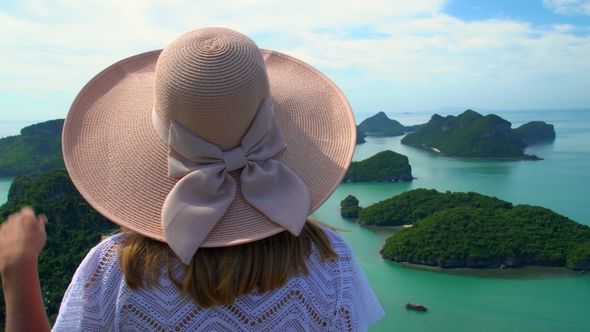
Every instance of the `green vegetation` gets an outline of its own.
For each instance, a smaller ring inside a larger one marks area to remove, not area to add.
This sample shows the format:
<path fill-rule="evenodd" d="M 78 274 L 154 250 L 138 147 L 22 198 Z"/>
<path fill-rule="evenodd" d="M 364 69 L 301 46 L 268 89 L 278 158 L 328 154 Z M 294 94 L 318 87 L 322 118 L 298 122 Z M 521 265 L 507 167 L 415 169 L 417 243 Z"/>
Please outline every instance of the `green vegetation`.
<path fill-rule="evenodd" d="M 61 147 L 61 136 L 64 119 L 58 119 L 37 124 L 26 127 L 21 130 L 21 135 L 7 137 L 0 139 L 0 177 L 7 177 L 25 175 L 32 177 L 37 177 L 41 174 L 57 168 L 65 168 L 62 156 Z"/>
<path fill-rule="evenodd" d="M 465 206 L 469 207 L 495 209 L 512 209 L 512 204 L 493 197 L 483 195 L 473 192 L 464 193 L 460 192 L 450 193 L 452 192 L 440 193 L 433 189 L 415 189 L 379 202 L 364 208 L 359 213 L 359 222 L 361 225 L 384 226 L 393 226 L 412 225 L 417 221 L 426 217 L 436 212 L 442 211 L 446 209 Z"/>
<path fill-rule="evenodd" d="M 341 214 L 343 217 L 352 218 L 356 218 L 358 217 L 358 213 L 361 209 L 358 204 L 359 204 L 359 201 L 355 196 L 349 195 L 343 200 L 342 200 L 340 205 L 341 207 Z"/>
<path fill-rule="evenodd" d="M 361 144 L 366 142 L 366 140 L 364 138 L 367 136 L 357 125 L 356 130 L 356 144 Z"/>
<path fill-rule="evenodd" d="M 534 142 L 540 140 L 551 139 L 555 139 L 556 135 L 553 125 L 540 121 L 531 121 L 531 122 L 524 124 L 517 128 L 512 131 L 522 140 L 526 142 Z"/>
<path fill-rule="evenodd" d="M 495 198 L 473 193 L 439 193 L 434 190 L 416 189 L 360 210 L 359 217 L 365 224 L 367 216 L 374 218 L 381 213 L 387 215 L 388 223 L 378 220 L 374 225 L 390 225 L 413 224 L 412 227 L 404 229 L 387 239 L 382 251 L 383 257 L 394 260 L 445 267 L 482 267 L 515 266 L 521 264 L 564 266 L 574 269 L 588 269 L 590 265 L 590 227 L 578 223 L 543 207 L 524 205 L 515 205 Z"/>
<path fill-rule="evenodd" d="M 381 134 L 385 136 L 398 136 L 404 134 L 404 126 L 397 121 L 388 118 L 384 112 L 380 112 L 375 115 L 362 121 L 358 128 L 367 133 L 372 133 Z"/>
<path fill-rule="evenodd" d="M 399 154 L 390 150 L 386 150 L 378 153 L 371 157 L 362 161 L 356 162 L 352 162 L 343 180 L 345 182 L 375 182 L 412 181 L 411 167 L 409 164 L 407 156 Z"/>
<path fill-rule="evenodd" d="M 39 272 L 41 284 L 44 291 L 49 293 L 44 295 L 48 315 L 54 320 L 57 314 L 64 293 L 67 288 L 76 269 L 89 250 L 101 241 L 101 236 L 113 232 L 116 226 L 96 212 L 80 195 L 69 178 L 65 169 L 57 169 L 42 175 L 37 180 L 33 181 L 24 176 L 17 177 L 12 184 L 8 196 L 9 200 L 0 209 L 0 221 L 4 221 L 9 214 L 19 211 L 23 206 L 30 205 L 34 207 L 37 213 L 43 213 L 47 215 L 49 223 L 46 227 L 47 241 L 44 249 L 41 253 L 39 261 Z M 5 305 L 3 297 L 0 301 L 0 330 L 4 324 Z"/>
<path fill-rule="evenodd" d="M 384 136 L 400 136 L 404 134 L 403 127 L 400 131 L 400 129 L 396 127 L 391 127 L 383 129 L 382 134 Z"/>
<path fill-rule="evenodd" d="M 537 156 L 524 154 L 523 150 L 527 146 L 511 128 L 511 123 L 496 115 L 491 114 L 484 116 L 471 110 L 467 110 L 459 116 L 449 116 L 445 118 L 435 114 L 428 123 L 416 131 L 405 136 L 400 142 L 404 144 L 437 149 L 444 155 L 452 157 L 496 159 L 518 159 L 539 160 Z"/>

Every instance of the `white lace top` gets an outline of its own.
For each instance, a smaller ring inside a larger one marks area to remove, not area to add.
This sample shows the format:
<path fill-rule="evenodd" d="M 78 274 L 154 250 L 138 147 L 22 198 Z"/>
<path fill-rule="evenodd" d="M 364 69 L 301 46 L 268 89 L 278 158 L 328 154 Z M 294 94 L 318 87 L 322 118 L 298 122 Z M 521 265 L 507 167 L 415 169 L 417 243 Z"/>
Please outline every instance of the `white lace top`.
<path fill-rule="evenodd" d="M 286 285 L 279 289 L 261 294 L 255 292 L 238 297 L 233 305 L 205 309 L 200 307 L 188 296 L 184 296 L 163 272 L 159 285 L 153 289 L 144 288 L 134 291 L 126 285 L 117 257 L 117 244 L 124 234 L 114 235 L 93 248 L 81 264 L 64 296 L 53 331 L 294 331 L 363 331 L 382 317 L 384 313 L 368 283 L 351 249 L 337 233 L 325 228 L 335 251 L 341 256 L 337 259 L 323 262 L 314 250 L 306 262 L 311 274 L 291 277 Z M 182 267 L 179 259 L 174 265 L 174 271 L 181 281 Z"/>

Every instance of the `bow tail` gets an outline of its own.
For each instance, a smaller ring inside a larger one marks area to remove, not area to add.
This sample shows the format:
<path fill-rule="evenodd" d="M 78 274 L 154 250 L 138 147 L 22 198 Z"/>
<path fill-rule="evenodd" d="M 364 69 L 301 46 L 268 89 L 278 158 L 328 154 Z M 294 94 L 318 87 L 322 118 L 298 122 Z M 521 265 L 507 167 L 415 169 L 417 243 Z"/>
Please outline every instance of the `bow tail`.
<path fill-rule="evenodd" d="M 249 162 L 241 174 L 241 188 L 244 198 L 252 205 L 274 222 L 278 224 L 296 236 L 299 235 L 309 214 L 310 206 L 310 198 L 308 190 L 306 186 L 300 178 L 291 170 L 279 161 L 270 159 L 264 162 L 253 163 Z"/>
<path fill-rule="evenodd" d="M 217 172 L 209 170 L 192 172 L 178 181 L 165 200 L 162 210 L 162 226 L 166 240 L 173 251 L 177 254 L 184 264 L 188 265 L 199 247 L 216 224 L 224 215 L 235 196 L 235 180 L 224 172 Z"/>

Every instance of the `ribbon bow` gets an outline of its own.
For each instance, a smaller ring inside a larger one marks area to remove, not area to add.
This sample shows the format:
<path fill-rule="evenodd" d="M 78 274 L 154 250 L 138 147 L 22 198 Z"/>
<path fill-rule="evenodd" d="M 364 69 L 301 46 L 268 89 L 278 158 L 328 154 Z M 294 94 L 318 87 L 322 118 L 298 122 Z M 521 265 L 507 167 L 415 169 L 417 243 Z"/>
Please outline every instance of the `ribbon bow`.
<path fill-rule="evenodd" d="M 182 177 L 172 189 L 165 200 L 162 210 L 162 226 L 167 243 L 183 262 L 188 265 L 198 248 L 225 213 L 236 196 L 236 182 L 228 172 L 242 168 L 240 176 L 242 196 L 253 206 L 274 222 L 296 235 L 300 233 L 309 212 L 310 200 L 307 188 L 298 176 L 284 164 L 272 158 L 286 147 L 282 133 L 274 117 L 274 110 L 267 100 L 263 100 L 254 121 L 242 140 L 240 146 L 230 151 L 223 151 L 215 145 L 204 140 L 173 121 L 168 131 L 154 110 L 153 115 L 154 126 L 160 138 L 169 145 L 168 165 L 169 177 Z"/>

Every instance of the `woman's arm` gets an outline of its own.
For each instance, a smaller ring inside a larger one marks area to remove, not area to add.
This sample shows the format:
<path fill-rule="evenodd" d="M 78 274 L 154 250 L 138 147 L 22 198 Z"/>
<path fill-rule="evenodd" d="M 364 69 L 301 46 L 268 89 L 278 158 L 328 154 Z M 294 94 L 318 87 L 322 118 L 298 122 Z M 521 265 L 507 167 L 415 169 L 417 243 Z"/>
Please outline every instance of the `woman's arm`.
<path fill-rule="evenodd" d="M 6 222 L 0 225 L 0 273 L 2 277 L 6 309 L 6 331 L 50 331 L 50 326 L 44 308 L 37 267 L 38 257 L 45 244 L 46 239 L 45 226 L 47 220 L 44 215 L 35 216 L 33 209 L 25 206 L 20 212 L 9 216 Z"/>

